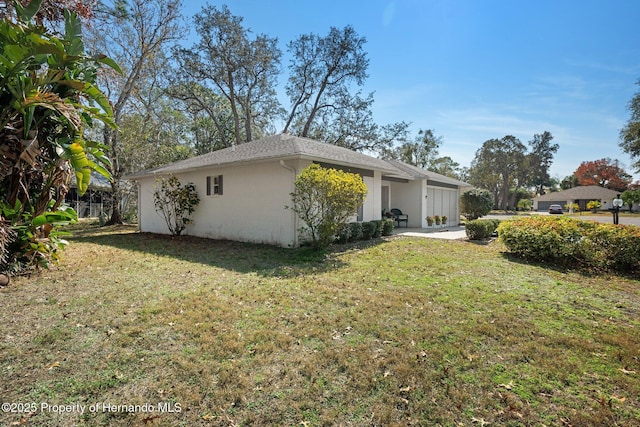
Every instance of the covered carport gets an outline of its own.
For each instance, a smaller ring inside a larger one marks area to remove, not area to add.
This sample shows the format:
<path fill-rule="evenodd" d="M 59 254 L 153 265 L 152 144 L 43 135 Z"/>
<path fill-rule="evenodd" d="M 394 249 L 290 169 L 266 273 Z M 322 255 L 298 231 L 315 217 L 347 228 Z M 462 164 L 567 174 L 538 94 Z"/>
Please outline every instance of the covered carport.
<path fill-rule="evenodd" d="M 467 183 L 411 165 L 397 161 L 389 160 L 388 162 L 407 176 L 406 180 L 384 176 L 382 178 L 382 191 L 383 207 L 387 207 L 388 202 L 388 209 L 396 208 L 408 215 L 407 227 L 424 228 L 428 227 L 426 216 L 447 216 L 449 225 L 458 225 L 460 214 L 460 197 L 462 189 L 471 188 Z"/>

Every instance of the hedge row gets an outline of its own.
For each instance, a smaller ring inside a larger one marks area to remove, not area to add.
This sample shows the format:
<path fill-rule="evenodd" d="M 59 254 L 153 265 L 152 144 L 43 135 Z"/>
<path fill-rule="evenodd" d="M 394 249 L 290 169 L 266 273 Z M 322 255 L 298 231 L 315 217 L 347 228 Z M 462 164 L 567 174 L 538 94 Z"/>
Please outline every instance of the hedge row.
<path fill-rule="evenodd" d="M 500 238 L 509 251 L 522 258 L 553 262 L 563 265 L 576 265 L 603 270 L 632 271 L 640 270 L 640 226 L 604 224 L 565 217 L 532 216 L 501 222 L 497 230 Z"/>
<path fill-rule="evenodd" d="M 392 219 L 381 219 L 383 220 L 378 220 L 363 222 L 354 222 L 346 224 L 342 227 L 336 236 L 335 243 L 343 243 L 361 240 L 367 240 L 378 237 L 391 235 L 394 227 L 394 223 Z"/>
<path fill-rule="evenodd" d="M 501 221 L 500 219 L 475 219 L 477 220 L 467 221 L 465 225 L 465 229 L 467 237 L 471 240 L 479 240 L 486 239 L 494 235 Z"/>

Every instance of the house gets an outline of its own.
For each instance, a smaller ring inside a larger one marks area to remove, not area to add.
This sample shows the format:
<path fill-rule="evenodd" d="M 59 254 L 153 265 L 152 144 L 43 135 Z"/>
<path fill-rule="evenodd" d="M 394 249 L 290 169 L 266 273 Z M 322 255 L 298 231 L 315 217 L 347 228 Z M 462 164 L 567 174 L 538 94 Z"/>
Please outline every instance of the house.
<path fill-rule="evenodd" d="M 66 193 L 64 201 L 66 205 L 71 206 L 76 212 L 79 218 L 97 218 L 103 213 L 110 216 L 112 198 L 111 196 L 112 190 L 111 186 L 105 177 L 97 173 L 92 173 L 90 184 L 86 192 L 81 197 L 78 191 L 75 179 L 71 180 L 69 191 Z"/>
<path fill-rule="evenodd" d="M 564 207 L 566 204 L 578 204 L 581 211 L 587 211 L 587 205 L 589 201 L 596 200 L 602 203 L 600 210 L 607 210 L 613 206 L 611 202 L 620 192 L 598 186 L 578 186 L 562 191 L 549 193 L 535 198 L 533 204 L 533 209 L 539 211 L 547 211 L 550 204 L 558 204 Z"/>
<path fill-rule="evenodd" d="M 139 229 L 144 232 L 168 233 L 167 225 L 155 209 L 153 199 L 156 179 L 174 174 L 182 183 L 193 182 L 200 196 L 200 202 L 191 218 L 193 222 L 183 233 L 202 237 L 279 245 L 285 247 L 297 247 L 301 239 L 298 231 L 302 224 L 293 211 L 284 207 L 290 204 L 295 178 L 304 168 L 313 163 L 358 174 L 362 177 L 368 191 L 363 206 L 353 220 L 364 221 L 380 219 L 384 211 L 398 208 L 408 215 L 407 227 L 426 227 L 426 215 L 448 215 L 450 225 L 458 225 L 460 189 L 466 187 L 466 183 L 398 162 L 387 161 L 333 145 L 286 134 L 278 134 L 131 175 L 125 178 L 137 182 Z"/>

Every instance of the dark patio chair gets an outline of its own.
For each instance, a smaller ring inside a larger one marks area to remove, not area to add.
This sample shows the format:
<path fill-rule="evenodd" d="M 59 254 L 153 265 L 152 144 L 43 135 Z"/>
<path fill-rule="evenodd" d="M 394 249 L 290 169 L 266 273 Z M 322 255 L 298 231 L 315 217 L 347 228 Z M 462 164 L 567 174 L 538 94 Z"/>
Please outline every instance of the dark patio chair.
<path fill-rule="evenodd" d="M 391 209 L 391 211 L 393 215 L 393 217 L 399 228 L 401 222 L 405 222 L 405 227 L 408 227 L 408 215 L 404 214 L 403 214 L 401 210 L 396 208 Z"/>

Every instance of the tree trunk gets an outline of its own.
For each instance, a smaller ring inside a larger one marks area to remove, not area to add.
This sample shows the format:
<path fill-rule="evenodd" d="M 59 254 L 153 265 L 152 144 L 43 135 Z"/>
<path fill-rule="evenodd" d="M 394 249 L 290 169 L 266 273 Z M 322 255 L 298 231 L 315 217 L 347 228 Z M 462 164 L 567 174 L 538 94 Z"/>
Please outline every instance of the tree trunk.
<path fill-rule="evenodd" d="M 304 137 L 308 137 L 311 125 L 313 122 L 317 113 L 320 108 L 320 101 L 323 94 L 327 86 L 330 73 L 334 71 L 332 68 L 323 80 L 320 88 L 317 95 L 316 95 L 314 103 L 306 122 L 301 136 Z"/>
<path fill-rule="evenodd" d="M 235 93 L 234 82 L 232 71 L 228 71 L 229 89 L 229 99 L 233 117 L 234 121 L 234 126 L 235 144 L 238 145 L 242 143 L 240 129 L 240 120 L 238 111 L 237 106 L 237 102 Z"/>
<path fill-rule="evenodd" d="M 122 197 L 120 187 L 121 174 L 119 166 L 117 147 L 117 131 L 105 126 L 103 133 L 103 138 L 104 144 L 110 147 L 110 151 L 111 165 L 110 170 L 112 177 L 111 185 L 112 191 L 112 212 L 110 220 L 107 223 L 107 225 L 123 225 L 120 208 Z"/>
<path fill-rule="evenodd" d="M 122 216 L 120 210 L 121 201 L 122 199 L 120 191 L 114 180 L 114 182 L 111 184 L 112 190 L 112 212 L 110 220 L 105 225 L 122 225 L 123 223 Z"/>
<path fill-rule="evenodd" d="M 244 101 L 241 105 L 243 108 L 244 116 L 245 138 L 245 142 L 249 142 L 253 140 L 252 133 L 252 122 L 250 102 L 250 95 L 246 95 L 248 96 L 244 100 Z"/>

